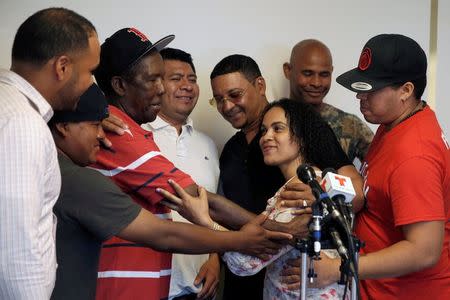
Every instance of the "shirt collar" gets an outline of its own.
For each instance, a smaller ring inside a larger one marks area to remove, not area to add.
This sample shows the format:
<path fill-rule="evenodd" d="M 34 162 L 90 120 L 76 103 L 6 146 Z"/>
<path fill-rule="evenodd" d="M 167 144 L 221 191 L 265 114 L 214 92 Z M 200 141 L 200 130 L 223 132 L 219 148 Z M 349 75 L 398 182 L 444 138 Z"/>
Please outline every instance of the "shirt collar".
<path fill-rule="evenodd" d="M 38 90 L 22 77 L 16 73 L 12 71 L 6 70 L 0 70 L 0 82 L 16 87 L 29 101 L 31 106 L 41 115 L 46 122 L 50 120 L 53 115 L 53 109 L 45 98 L 40 94 Z"/>
<path fill-rule="evenodd" d="M 151 131 L 158 130 L 159 130 L 166 127 L 171 126 L 170 124 L 161 118 L 157 115 L 156 119 L 152 122 L 150 122 L 143 124 L 142 125 L 143 128 L 148 130 L 149 128 Z M 187 132 L 191 133 L 193 129 L 193 121 L 189 116 L 185 124 L 181 127 L 186 130 L 187 130 Z"/>

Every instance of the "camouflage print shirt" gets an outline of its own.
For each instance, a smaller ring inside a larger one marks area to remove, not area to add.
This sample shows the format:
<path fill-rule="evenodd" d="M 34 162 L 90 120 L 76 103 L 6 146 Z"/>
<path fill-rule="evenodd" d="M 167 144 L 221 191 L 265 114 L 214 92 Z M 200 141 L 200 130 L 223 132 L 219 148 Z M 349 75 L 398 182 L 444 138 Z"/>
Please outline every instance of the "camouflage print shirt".
<path fill-rule="evenodd" d="M 343 111 L 329 104 L 323 103 L 320 111 L 319 112 L 322 117 L 330 126 L 333 130 L 344 151 L 352 162 L 356 156 L 362 162 L 368 150 L 370 144 L 373 138 L 373 133 L 369 127 L 360 119 L 354 115 Z"/>

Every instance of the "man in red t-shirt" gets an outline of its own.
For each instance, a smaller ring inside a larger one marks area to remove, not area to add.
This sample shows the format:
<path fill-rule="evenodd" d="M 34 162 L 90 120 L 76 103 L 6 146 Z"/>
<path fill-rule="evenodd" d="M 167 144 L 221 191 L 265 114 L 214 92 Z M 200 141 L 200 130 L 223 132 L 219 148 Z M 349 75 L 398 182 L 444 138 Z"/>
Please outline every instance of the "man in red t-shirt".
<path fill-rule="evenodd" d="M 102 44 L 100 64 L 95 73 L 96 80 L 110 102 L 110 112 L 127 123 L 128 127 L 122 135 L 107 134 L 108 139 L 113 143 L 110 149 L 100 151 L 94 168 L 110 178 L 139 204 L 159 217 L 165 219 L 170 219 L 170 210 L 162 204 L 164 198 L 156 189 L 160 188 L 174 192 L 168 182 L 171 178 L 192 195 L 197 195 L 197 186 L 190 177 L 178 169 L 161 154 L 153 139 L 153 133 L 143 130 L 138 124 L 154 121 L 160 108 L 161 98 L 165 91 L 162 82 L 164 67 L 162 58 L 159 51 L 173 40 L 174 36 L 168 36 L 152 44 L 145 35 L 134 28 L 125 28 L 116 32 Z M 104 244 L 100 258 L 97 289 L 97 299 L 158 299 L 167 298 L 169 286 L 171 256 L 118 238 L 113 238 Z M 215 220 L 234 228 L 239 228 L 255 216 L 215 194 L 208 193 L 210 212 Z M 189 219 L 195 223 L 212 228 L 217 228 L 207 214 Z M 290 226 L 280 224 L 278 228 L 288 231 L 291 227 L 301 227 L 291 222 Z M 287 235 L 274 234 L 266 231 L 266 235 L 281 238 Z M 275 244 L 268 242 L 269 248 L 276 248 Z M 303 224 L 307 223 L 309 218 L 305 217 Z"/>
<path fill-rule="evenodd" d="M 373 37 L 366 43 L 360 57 L 358 67 L 339 76 L 336 82 L 357 93 L 361 111 L 367 121 L 374 124 L 380 124 L 361 169 L 364 178 L 365 206 L 357 215 L 355 233 L 365 244 L 359 262 L 360 291 L 363 299 L 439 299 L 448 298 L 450 294 L 450 263 L 449 259 L 450 225 L 450 152 L 448 144 L 433 112 L 421 98 L 426 85 L 427 60 L 424 52 L 414 40 L 399 34 L 384 34 Z M 319 286 L 339 279 L 338 261 L 324 258 L 317 266 Z"/>

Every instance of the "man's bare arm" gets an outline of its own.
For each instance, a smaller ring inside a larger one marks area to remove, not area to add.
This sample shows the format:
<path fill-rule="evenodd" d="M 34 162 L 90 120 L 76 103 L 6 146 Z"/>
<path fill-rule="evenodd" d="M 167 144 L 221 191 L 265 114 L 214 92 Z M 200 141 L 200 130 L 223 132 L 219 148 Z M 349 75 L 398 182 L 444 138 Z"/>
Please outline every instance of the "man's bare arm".
<path fill-rule="evenodd" d="M 254 219 L 255 215 L 249 212 L 227 199 L 216 194 L 208 193 L 209 204 L 216 205 L 216 210 L 210 208 L 209 212 L 212 212 L 212 220 L 208 212 L 208 207 L 203 206 L 201 199 L 197 199 L 198 189 L 195 185 L 191 185 L 183 190 L 176 182 L 171 181 L 169 182 L 175 190 L 178 196 L 172 194 L 161 189 L 158 191 L 164 195 L 169 203 L 167 203 L 169 207 L 180 212 L 184 216 L 192 222 L 203 226 L 210 227 L 214 220 L 230 228 L 238 228 L 250 220 Z M 310 214 L 306 212 L 298 216 L 288 223 L 281 223 L 271 220 L 266 220 L 262 226 L 269 230 L 289 233 L 298 238 L 302 238 L 306 236 L 308 232 L 307 224 L 310 218 Z"/>
<path fill-rule="evenodd" d="M 210 214 L 213 220 L 228 227 L 236 230 L 256 217 L 256 215 L 248 211 L 231 201 L 224 197 L 220 195 L 208 192 L 208 201 L 210 209 Z"/>
<path fill-rule="evenodd" d="M 292 237 L 288 234 L 267 231 L 259 225 L 264 222 L 266 216 L 260 215 L 249 223 L 242 227 L 240 231 L 215 231 L 199 226 L 187 223 L 173 222 L 160 219 L 143 208 L 139 214 L 127 227 L 117 234 L 118 237 L 134 242 L 147 244 L 148 246 L 160 251 L 194 254 L 228 251 L 240 251 L 245 253 L 249 252 L 256 256 L 259 253 L 267 253 L 267 249 L 278 249 L 278 245 L 271 240 L 288 240 Z"/>

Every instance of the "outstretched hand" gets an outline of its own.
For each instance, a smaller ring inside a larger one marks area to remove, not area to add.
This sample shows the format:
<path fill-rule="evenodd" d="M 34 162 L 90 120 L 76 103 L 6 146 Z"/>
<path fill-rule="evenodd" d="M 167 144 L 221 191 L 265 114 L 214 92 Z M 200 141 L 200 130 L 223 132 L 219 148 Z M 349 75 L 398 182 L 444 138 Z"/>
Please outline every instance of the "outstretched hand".
<path fill-rule="evenodd" d="M 245 233 L 245 237 L 244 244 L 240 252 L 250 255 L 259 257 L 259 258 L 264 260 L 268 258 L 268 255 L 272 255 L 276 254 L 282 245 L 282 242 L 292 239 L 292 235 L 287 233 L 267 230 L 261 226 L 267 218 L 267 214 L 262 213 L 249 222 L 241 228 L 241 232 Z"/>
<path fill-rule="evenodd" d="M 175 211 L 191 222 L 195 224 L 207 227 L 211 227 L 213 221 L 209 214 L 209 209 L 207 196 L 207 192 L 203 187 L 197 186 L 199 196 L 197 197 L 192 196 L 188 193 L 180 186 L 174 181 L 170 179 L 168 182 L 172 187 L 176 193 L 175 195 L 159 187 L 156 191 L 166 198 L 160 202 Z"/>

